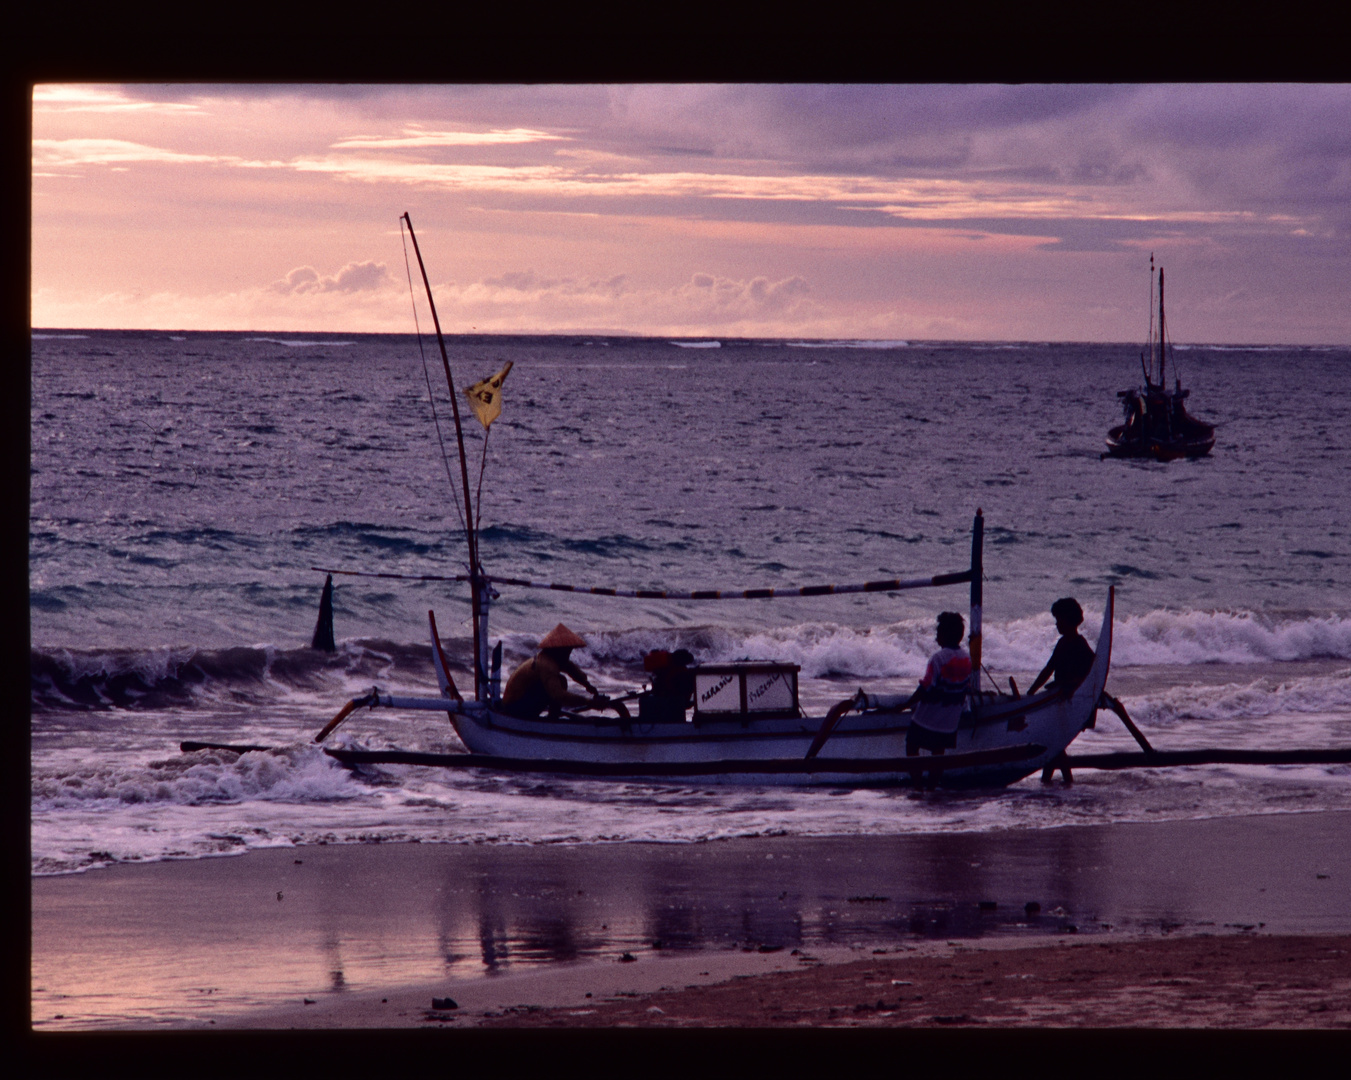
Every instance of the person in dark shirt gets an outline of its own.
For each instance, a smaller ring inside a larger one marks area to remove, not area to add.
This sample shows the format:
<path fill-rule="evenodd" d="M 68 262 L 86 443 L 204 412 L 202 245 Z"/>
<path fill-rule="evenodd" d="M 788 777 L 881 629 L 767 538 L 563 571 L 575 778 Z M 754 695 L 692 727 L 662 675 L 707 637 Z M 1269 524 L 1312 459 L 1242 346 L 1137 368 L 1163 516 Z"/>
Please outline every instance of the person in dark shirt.
<path fill-rule="evenodd" d="M 1077 630 L 1084 618 L 1081 607 L 1075 599 L 1066 597 L 1058 600 L 1050 608 L 1061 636 L 1046 666 L 1037 677 L 1027 693 L 1033 694 L 1050 678 L 1047 688 L 1069 692 L 1077 688 L 1091 670 L 1095 657 L 1093 650 Z"/>
<path fill-rule="evenodd" d="M 668 699 L 684 711 L 692 702 L 695 690 L 695 674 L 689 670 L 689 665 L 693 663 L 694 657 L 688 650 L 679 649 L 670 655 L 666 664 L 659 667 L 654 671 L 652 682 L 652 693 L 660 697 Z"/>
<path fill-rule="evenodd" d="M 686 711 L 693 702 L 695 690 L 695 673 L 689 669 L 695 658 L 688 650 L 679 649 L 669 654 L 664 650 L 654 650 L 644 656 L 644 668 L 652 673 L 651 690 L 639 695 L 639 720 L 646 722 L 677 722 L 686 720 Z"/>

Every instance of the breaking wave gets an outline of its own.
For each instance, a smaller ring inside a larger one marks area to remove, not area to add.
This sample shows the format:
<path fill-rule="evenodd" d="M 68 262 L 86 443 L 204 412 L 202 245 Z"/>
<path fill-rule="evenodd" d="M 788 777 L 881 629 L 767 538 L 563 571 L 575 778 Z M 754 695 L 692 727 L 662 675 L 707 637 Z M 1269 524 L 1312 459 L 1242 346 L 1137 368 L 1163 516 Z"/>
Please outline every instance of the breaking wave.
<path fill-rule="evenodd" d="M 243 646 L 221 649 L 174 648 L 85 650 L 81 649 L 32 650 L 30 657 L 31 704 L 35 711 L 130 709 L 151 710 L 222 704 L 261 703 L 292 695 L 334 694 L 379 680 L 384 685 L 406 686 L 430 680 L 431 644 L 403 644 L 377 639 L 344 641 L 333 655 L 308 648 L 282 649 L 269 646 Z M 448 642 L 452 656 L 470 653 L 467 643 Z"/>
<path fill-rule="evenodd" d="M 342 641 L 334 655 L 310 649 L 251 645 L 217 649 L 33 649 L 30 662 L 31 703 L 35 710 L 157 709 L 226 702 L 234 704 L 265 701 L 296 694 L 334 694 L 380 682 L 382 688 L 433 686 L 430 645 L 375 639 Z M 651 649 L 688 649 L 699 662 L 725 662 L 747 658 L 799 664 L 803 678 L 918 678 L 934 647 L 932 621 L 912 619 L 864 629 L 829 623 L 802 623 L 769 630 L 746 630 L 720 625 L 639 628 L 585 632 L 588 644 L 574 659 L 616 682 L 641 680 L 643 655 Z M 1113 667 L 1229 665 L 1351 659 L 1351 620 L 1337 615 L 1273 618 L 1248 612 L 1156 611 L 1120 619 L 1114 627 Z M 1049 615 L 984 625 L 983 661 L 993 673 L 1036 672 L 1046 662 L 1058 637 Z M 501 634 L 506 671 L 535 650 L 539 634 Z M 470 641 L 465 637 L 444 642 L 454 671 L 469 673 Z M 1089 611 L 1082 631 L 1094 644 L 1102 614 Z"/>
<path fill-rule="evenodd" d="M 1296 678 L 1285 681 L 1266 677 L 1247 683 L 1208 687 L 1176 687 L 1134 700 L 1132 714 L 1136 721 L 1148 725 L 1165 725 L 1180 721 L 1188 722 L 1199 721 L 1220 722 L 1254 720 L 1268 717 L 1330 713 L 1345 714 L 1351 707 L 1351 668 L 1330 674 Z"/>
<path fill-rule="evenodd" d="M 803 676 L 895 677 L 920 674 L 934 648 L 932 622 L 926 618 L 861 629 L 827 623 L 802 624 L 742 634 L 720 626 L 592 634 L 590 652 L 598 659 L 628 660 L 641 657 L 642 649 L 685 647 L 702 661 L 724 661 L 743 657 L 772 658 L 801 665 Z M 1213 664 L 1244 664 L 1322 659 L 1351 659 L 1351 620 L 1334 615 L 1275 619 L 1246 612 L 1155 611 L 1142 616 L 1126 616 L 1114 624 L 1113 667 Z M 991 670 L 1036 671 L 1045 663 L 1059 637 L 1048 615 L 983 625 L 983 656 Z M 1088 611 L 1081 632 L 1095 644 L 1102 612 Z"/>
<path fill-rule="evenodd" d="M 1351 620 L 1333 615 L 1282 619 L 1245 612 L 1213 612 L 1157 610 L 1142 616 L 1131 616 L 1119 621 L 1115 630 L 1114 663 L 1128 665 L 1225 663 L 1229 664 L 1351 658 Z"/>
<path fill-rule="evenodd" d="M 36 772 L 31 781 L 33 807 L 42 810 L 65 809 L 103 800 L 119 804 L 154 803 L 193 805 L 259 800 L 295 802 L 320 802 L 358 798 L 370 790 L 353 781 L 348 771 L 338 767 L 315 746 L 295 746 L 240 754 L 226 750 L 200 750 L 142 764 L 125 761 L 98 762 L 52 773 Z"/>

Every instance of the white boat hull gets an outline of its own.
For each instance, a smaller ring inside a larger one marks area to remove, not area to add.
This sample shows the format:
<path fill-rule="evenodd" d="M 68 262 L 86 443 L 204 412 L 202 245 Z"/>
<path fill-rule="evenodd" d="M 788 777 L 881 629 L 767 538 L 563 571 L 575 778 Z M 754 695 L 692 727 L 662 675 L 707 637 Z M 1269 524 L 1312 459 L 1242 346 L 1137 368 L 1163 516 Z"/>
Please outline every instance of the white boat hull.
<path fill-rule="evenodd" d="M 818 757 L 806 762 L 806 754 L 824 718 L 730 719 L 642 724 L 607 716 L 525 720 L 470 703 L 450 716 L 458 735 L 472 754 L 527 763 L 544 772 L 550 763 L 566 766 L 595 766 L 607 775 L 698 776 L 701 781 L 808 784 L 910 783 L 916 779 L 916 769 L 933 770 L 942 786 L 1003 786 L 1017 781 L 1049 765 L 1094 720 L 1110 664 L 1113 604 L 1109 594 L 1093 667 L 1083 683 L 1068 696 L 1054 690 L 1020 698 L 990 693 L 974 694 L 956 732 L 956 746 L 944 755 L 906 758 L 905 746 L 910 713 L 869 709 L 843 716 Z"/>

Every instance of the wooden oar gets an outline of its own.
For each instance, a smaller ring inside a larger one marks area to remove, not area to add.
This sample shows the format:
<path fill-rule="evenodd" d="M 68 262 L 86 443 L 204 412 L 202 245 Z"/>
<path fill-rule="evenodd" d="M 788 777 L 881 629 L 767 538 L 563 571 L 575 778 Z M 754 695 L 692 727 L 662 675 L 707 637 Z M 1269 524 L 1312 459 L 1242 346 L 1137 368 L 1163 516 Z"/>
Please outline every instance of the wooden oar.
<path fill-rule="evenodd" d="M 591 702 L 567 711 L 570 715 L 586 711 L 593 710 L 615 709 L 621 722 L 631 720 L 631 715 L 623 702 L 636 700 L 640 697 L 641 691 L 632 691 L 620 696 L 610 697 L 603 695 L 599 695 L 603 700 Z"/>
<path fill-rule="evenodd" d="M 374 689 L 371 694 L 361 698 L 355 698 L 348 702 L 339 712 L 315 737 L 314 741 L 318 743 L 323 741 L 337 726 L 347 718 L 349 714 L 362 705 L 371 704 L 378 698 L 378 692 Z"/>

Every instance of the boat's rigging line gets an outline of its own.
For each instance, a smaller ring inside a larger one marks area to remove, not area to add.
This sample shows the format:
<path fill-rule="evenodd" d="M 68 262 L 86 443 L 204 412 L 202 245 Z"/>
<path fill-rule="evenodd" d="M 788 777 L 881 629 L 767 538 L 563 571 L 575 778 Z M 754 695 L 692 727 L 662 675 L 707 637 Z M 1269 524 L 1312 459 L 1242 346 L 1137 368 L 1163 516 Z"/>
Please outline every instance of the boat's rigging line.
<path fill-rule="evenodd" d="M 475 516 L 474 527 L 476 534 L 481 526 L 482 494 L 482 488 L 486 464 L 486 452 L 491 429 L 487 428 L 484 432 L 480 468 L 480 474 L 475 493 Z"/>
<path fill-rule="evenodd" d="M 1164 280 L 1161 266 L 1158 270 L 1158 334 L 1156 339 L 1153 307 L 1156 293 L 1154 284 L 1156 271 L 1153 254 L 1151 252 L 1150 301 L 1150 325 L 1148 342 L 1149 364 L 1146 373 L 1147 382 L 1154 371 L 1155 361 L 1155 348 L 1157 344 L 1158 376 L 1157 381 L 1159 386 L 1165 386 L 1165 367 L 1167 360 L 1171 360 L 1174 371 L 1174 378 L 1180 384 L 1180 369 L 1176 354 L 1168 344 L 1164 306 Z"/>
<path fill-rule="evenodd" d="M 1154 309 L 1155 287 L 1155 267 L 1154 256 L 1151 251 L 1150 260 L 1150 276 L 1148 309 L 1149 313 L 1149 325 L 1147 341 L 1147 347 L 1149 359 L 1148 365 L 1145 364 L 1145 358 L 1143 354 L 1141 360 L 1146 382 L 1151 381 L 1154 358 Z"/>
<path fill-rule="evenodd" d="M 900 591 L 917 588 L 946 586 L 970 582 L 974 573 L 969 569 L 961 572 L 909 579 L 889 579 L 853 584 L 829 584 L 789 588 L 761 588 L 737 590 L 719 589 L 693 590 L 649 590 L 594 586 L 583 586 L 482 574 L 476 579 L 488 585 L 503 585 L 581 594 L 643 599 L 702 600 L 767 599 Z M 470 575 L 421 575 L 351 570 L 313 566 L 311 570 L 340 575 L 420 581 L 470 582 Z"/>
<path fill-rule="evenodd" d="M 471 498 L 462 422 L 447 351 L 425 265 L 409 214 L 405 211 L 400 220 L 406 224 L 418 262 L 433 322 L 451 402 L 457 440 L 464 504 L 463 516 L 469 559 L 470 588 L 473 599 L 472 623 L 474 652 L 475 699 L 481 699 L 489 678 L 487 648 L 487 620 L 488 590 L 482 585 L 482 571 L 477 548 L 477 531 L 474 527 L 475 517 Z"/>
<path fill-rule="evenodd" d="M 453 475 L 439 422 L 439 417 L 435 404 L 435 395 L 431 384 L 420 327 L 420 321 L 417 314 L 416 296 L 411 277 L 411 269 L 407 252 L 407 237 L 403 230 L 404 222 L 401 216 L 400 223 L 406 269 L 410 290 L 410 300 L 413 311 L 417 340 L 430 402 L 433 419 L 443 462 L 452 493 L 454 489 Z M 467 527 L 457 498 L 453 499 L 462 527 Z M 481 470 L 479 487 L 481 492 L 482 474 Z"/>

